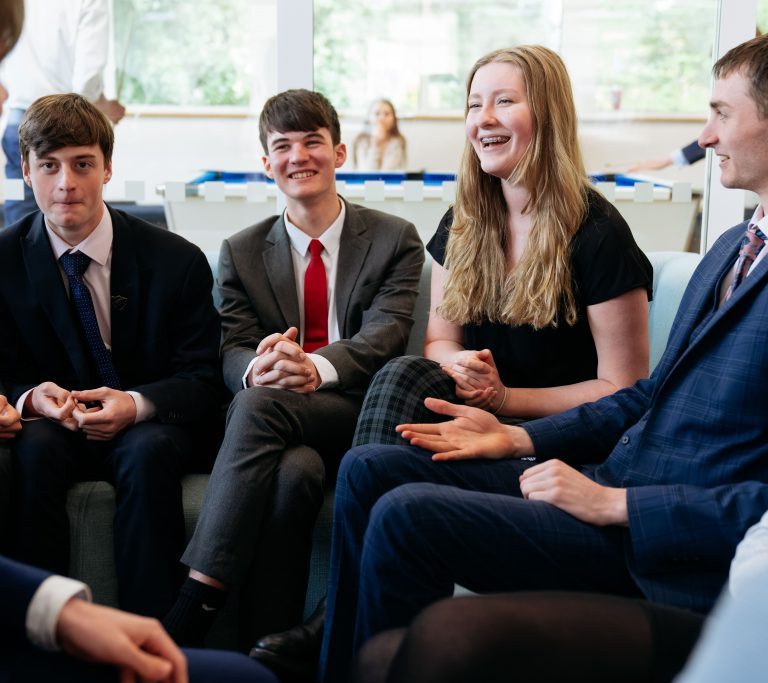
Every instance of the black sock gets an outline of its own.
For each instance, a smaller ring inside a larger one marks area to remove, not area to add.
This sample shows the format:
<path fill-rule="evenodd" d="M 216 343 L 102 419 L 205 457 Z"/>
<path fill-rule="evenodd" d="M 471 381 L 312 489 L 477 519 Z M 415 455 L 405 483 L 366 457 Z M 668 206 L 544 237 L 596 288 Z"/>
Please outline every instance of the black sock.
<path fill-rule="evenodd" d="M 164 627 L 178 645 L 188 647 L 203 647 L 204 640 L 216 617 L 226 601 L 227 592 L 191 578 L 187 578 L 180 590 L 178 598 L 174 605 L 162 621 Z"/>

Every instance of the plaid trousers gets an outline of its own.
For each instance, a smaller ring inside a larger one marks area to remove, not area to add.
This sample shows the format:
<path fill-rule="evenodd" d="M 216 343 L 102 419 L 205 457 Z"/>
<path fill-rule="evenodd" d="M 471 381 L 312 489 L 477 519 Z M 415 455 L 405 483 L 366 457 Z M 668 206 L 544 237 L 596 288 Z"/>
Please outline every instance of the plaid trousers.
<path fill-rule="evenodd" d="M 420 356 L 403 356 L 392 359 L 375 375 L 367 391 L 358 420 L 352 446 L 374 443 L 402 445 L 402 439 L 395 431 L 396 425 L 404 423 L 430 423 L 444 421 L 449 418 L 430 412 L 424 405 L 424 398 L 433 397 L 457 403 L 454 381 L 443 372 L 438 363 Z"/>

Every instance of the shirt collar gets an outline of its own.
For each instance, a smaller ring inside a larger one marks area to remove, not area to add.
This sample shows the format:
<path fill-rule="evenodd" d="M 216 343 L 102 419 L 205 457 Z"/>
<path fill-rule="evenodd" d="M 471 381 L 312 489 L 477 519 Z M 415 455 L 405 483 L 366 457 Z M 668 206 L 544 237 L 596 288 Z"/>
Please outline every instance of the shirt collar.
<path fill-rule="evenodd" d="M 339 249 L 340 239 L 345 219 L 346 211 L 345 201 L 339 200 L 340 206 L 340 211 L 337 217 L 325 231 L 317 238 L 321 243 L 329 255 L 333 256 Z M 287 211 L 284 211 L 283 217 L 292 248 L 299 254 L 303 256 L 307 255 L 310 243 L 312 238 L 295 225 L 291 223 L 288 217 Z"/>
<path fill-rule="evenodd" d="M 50 229 L 46 220 L 45 226 L 55 258 L 57 262 L 63 254 L 69 251 L 74 252 L 82 252 L 102 267 L 107 263 L 112 246 L 113 236 L 113 227 L 110 214 L 105 205 L 101 220 L 89 236 L 76 245 L 70 245 Z"/>
<path fill-rule="evenodd" d="M 764 235 L 768 235 L 768 218 L 765 214 L 762 204 L 758 204 L 752 217 L 749 222 L 749 225 L 756 225 L 761 230 Z"/>

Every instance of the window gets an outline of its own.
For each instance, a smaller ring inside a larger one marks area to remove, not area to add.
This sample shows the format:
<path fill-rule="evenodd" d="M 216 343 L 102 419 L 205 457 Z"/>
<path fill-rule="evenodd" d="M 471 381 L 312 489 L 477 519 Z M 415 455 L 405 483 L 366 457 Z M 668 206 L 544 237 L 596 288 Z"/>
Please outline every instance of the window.
<path fill-rule="evenodd" d="M 122 102 L 134 105 L 175 105 L 188 107 L 218 105 L 246 106 L 254 104 L 254 99 L 263 99 L 274 90 L 274 68 L 275 0 L 219 0 L 215 3 L 186 0 L 113 0 L 115 35 L 114 59 L 116 68 L 116 89 Z"/>
<path fill-rule="evenodd" d="M 453 113 L 463 110 L 464 78 L 474 60 L 492 49 L 523 43 L 541 43 L 563 55 L 572 77 L 581 115 L 620 109 L 633 112 L 674 113 L 701 112 L 708 95 L 716 0 L 556 0 L 383 0 L 377 3 L 360 3 L 356 0 L 315 0 L 315 85 L 341 107 L 363 113 L 369 101 L 380 96 L 390 97 L 401 110 L 416 113 Z"/>

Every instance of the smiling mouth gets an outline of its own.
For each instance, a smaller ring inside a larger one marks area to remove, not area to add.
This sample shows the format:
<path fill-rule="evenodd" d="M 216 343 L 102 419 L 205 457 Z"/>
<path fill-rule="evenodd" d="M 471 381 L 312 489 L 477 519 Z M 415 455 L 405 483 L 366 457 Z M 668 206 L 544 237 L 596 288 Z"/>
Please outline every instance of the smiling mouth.
<path fill-rule="evenodd" d="M 304 171 L 300 172 L 296 172 L 288 175 L 292 179 L 297 179 L 295 180 L 305 179 L 316 175 L 316 172 L 312 171 Z"/>
<path fill-rule="evenodd" d="M 491 149 L 497 146 L 502 145 L 509 141 L 511 137 L 505 136 L 487 136 L 480 138 L 483 149 Z"/>

